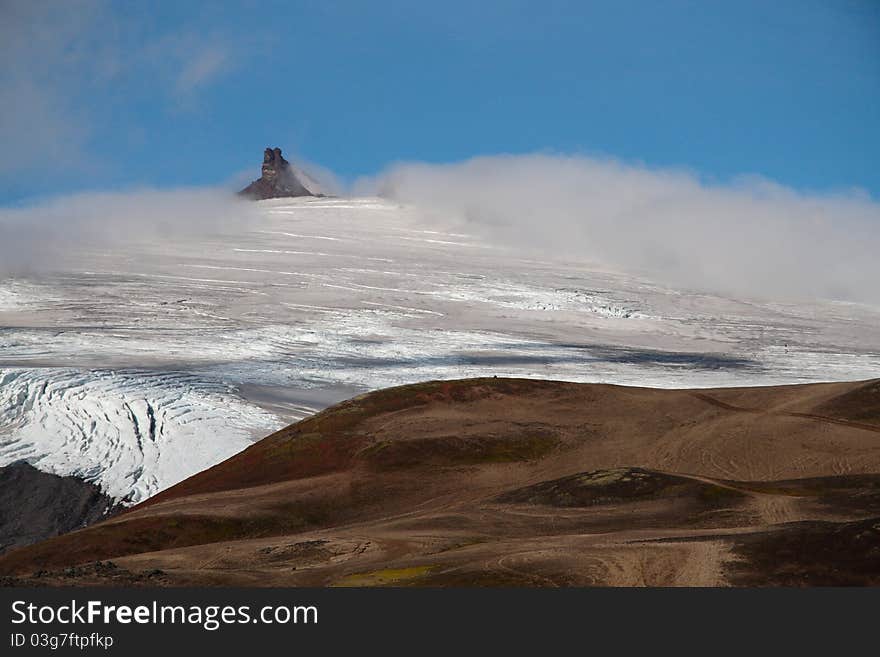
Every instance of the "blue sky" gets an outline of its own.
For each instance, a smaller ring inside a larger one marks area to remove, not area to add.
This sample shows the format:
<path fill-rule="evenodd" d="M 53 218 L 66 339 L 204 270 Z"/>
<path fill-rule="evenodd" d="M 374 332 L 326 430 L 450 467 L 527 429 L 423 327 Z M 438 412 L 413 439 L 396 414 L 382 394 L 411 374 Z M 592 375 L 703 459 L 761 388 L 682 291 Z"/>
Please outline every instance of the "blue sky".
<path fill-rule="evenodd" d="M 712 182 L 744 175 L 759 175 L 803 191 L 861 190 L 880 198 L 880 3 L 871 0 L 691 2 L 676 1 L 540 2 L 190 2 L 120 3 L 85 0 L 40 4 L 11 0 L 0 7 L 0 204 L 13 205 L 50 195 L 89 190 L 224 184 L 257 175 L 263 147 L 279 145 L 289 154 L 326 167 L 346 181 L 376 173 L 396 161 L 448 162 L 495 153 L 587 153 L 659 168 L 685 168 Z"/>

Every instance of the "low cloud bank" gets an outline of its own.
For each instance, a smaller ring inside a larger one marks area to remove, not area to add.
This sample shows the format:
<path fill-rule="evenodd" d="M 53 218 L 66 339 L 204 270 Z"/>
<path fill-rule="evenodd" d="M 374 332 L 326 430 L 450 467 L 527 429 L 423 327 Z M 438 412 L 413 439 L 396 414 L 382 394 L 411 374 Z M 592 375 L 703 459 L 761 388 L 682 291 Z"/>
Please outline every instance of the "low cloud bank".
<path fill-rule="evenodd" d="M 710 291 L 744 297 L 802 300 L 827 298 L 880 304 L 880 204 L 860 192 L 823 195 L 801 193 L 758 178 L 744 178 L 728 184 L 707 183 L 689 172 L 652 169 L 592 158 L 532 155 L 484 157 L 450 165 L 402 164 L 354 185 L 353 192 L 376 194 L 419 206 L 439 224 L 453 223 L 490 241 L 537 249 L 556 257 L 574 256 L 685 289 Z M 113 193 L 90 193 L 65 197 L 22 208 L 0 208 L 0 275 L 37 273 L 84 265 L 96 251 L 182 240 L 198 240 L 212 233 L 234 234 L 253 229 L 264 217 L 257 204 L 238 199 L 225 188 L 196 188 L 167 191 L 148 190 Z M 334 181 L 325 170 L 322 178 Z"/>
<path fill-rule="evenodd" d="M 829 195 L 804 194 L 758 178 L 744 178 L 729 184 L 708 184 L 689 172 L 653 169 L 580 156 L 527 155 L 483 157 L 450 165 L 398 164 L 374 179 L 360 181 L 355 189 L 414 204 L 467 225 L 468 229 L 500 242 L 536 247 L 563 255 L 577 255 L 677 286 L 759 298 L 828 298 L 880 303 L 880 205 L 860 192 Z"/>
<path fill-rule="evenodd" d="M 63 197 L 23 208 L 0 208 L 0 274 L 24 274 L 59 271 L 72 266 L 88 263 L 90 255 L 103 250 L 123 249 L 136 244 L 158 244 L 197 239 L 211 233 L 226 232 L 245 223 L 259 221 L 259 215 L 253 203 L 235 198 L 228 190 L 207 188 L 166 191 L 147 190 L 113 193 L 89 193 Z"/>

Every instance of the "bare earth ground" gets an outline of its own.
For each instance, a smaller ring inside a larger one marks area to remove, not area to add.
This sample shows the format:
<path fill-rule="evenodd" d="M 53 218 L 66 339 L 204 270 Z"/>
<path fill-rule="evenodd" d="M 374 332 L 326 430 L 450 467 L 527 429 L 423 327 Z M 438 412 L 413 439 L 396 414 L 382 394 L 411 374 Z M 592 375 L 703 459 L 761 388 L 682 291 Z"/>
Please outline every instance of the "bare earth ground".
<path fill-rule="evenodd" d="M 105 522 L 0 556 L 0 573 L 13 585 L 94 584 L 312 586 L 659 586 L 880 584 L 880 381 L 704 390 L 666 390 L 519 379 L 472 379 L 418 384 L 371 393 L 340 404 L 267 437 L 241 453 Z"/>

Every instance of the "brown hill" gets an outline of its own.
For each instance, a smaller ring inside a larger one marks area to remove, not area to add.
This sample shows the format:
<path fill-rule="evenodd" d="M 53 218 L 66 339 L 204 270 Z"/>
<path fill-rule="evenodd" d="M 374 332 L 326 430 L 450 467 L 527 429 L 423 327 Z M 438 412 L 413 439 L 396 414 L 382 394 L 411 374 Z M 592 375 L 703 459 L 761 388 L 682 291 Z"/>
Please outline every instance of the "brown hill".
<path fill-rule="evenodd" d="M 17 584 L 104 584 L 112 582 L 176 585 L 740 585 L 879 584 L 880 580 L 880 434 L 880 383 L 869 382 L 710 390 L 661 390 L 534 380 L 478 379 L 427 383 L 379 391 L 343 403 L 271 435 L 236 456 L 105 522 L 0 556 L 0 572 Z"/>

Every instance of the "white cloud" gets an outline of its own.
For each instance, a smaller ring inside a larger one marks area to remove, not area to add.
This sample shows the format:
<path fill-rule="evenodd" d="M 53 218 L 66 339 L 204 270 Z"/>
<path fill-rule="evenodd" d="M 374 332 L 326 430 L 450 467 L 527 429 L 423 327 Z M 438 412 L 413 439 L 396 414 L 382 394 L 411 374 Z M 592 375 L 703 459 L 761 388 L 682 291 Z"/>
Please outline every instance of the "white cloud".
<path fill-rule="evenodd" d="M 227 190 L 211 188 L 191 188 L 161 191 L 150 189 L 110 193 L 85 193 L 61 197 L 22 208 L 0 209 L 0 275 L 41 273 L 47 271 L 59 272 L 90 261 L 95 252 L 136 243 L 162 245 L 185 239 L 194 239 L 244 223 L 253 224 L 260 219 L 255 203 L 238 199 Z"/>
<path fill-rule="evenodd" d="M 197 34 L 190 31 L 181 31 L 165 35 L 145 45 L 133 65 L 144 69 L 153 77 L 175 110 L 189 110 L 196 107 L 199 93 L 233 69 L 232 51 L 237 48 L 232 41 L 213 34 Z"/>
<path fill-rule="evenodd" d="M 228 59 L 227 53 L 217 46 L 211 46 L 194 53 L 185 61 L 182 69 L 178 75 L 175 86 L 178 92 L 183 95 L 191 94 L 215 79 L 223 72 L 227 65 Z"/>
<path fill-rule="evenodd" d="M 563 255 L 577 255 L 679 286 L 757 297 L 834 298 L 880 302 L 880 206 L 863 193 L 803 194 L 759 178 L 744 178 L 728 184 L 708 184 L 689 172 L 628 165 L 616 161 L 576 156 L 526 155 L 483 157 L 451 165 L 400 164 L 373 179 L 362 181 L 355 187 L 416 204 L 447 217 L 453 217 L 491 239 L 531 246 Z"/>

